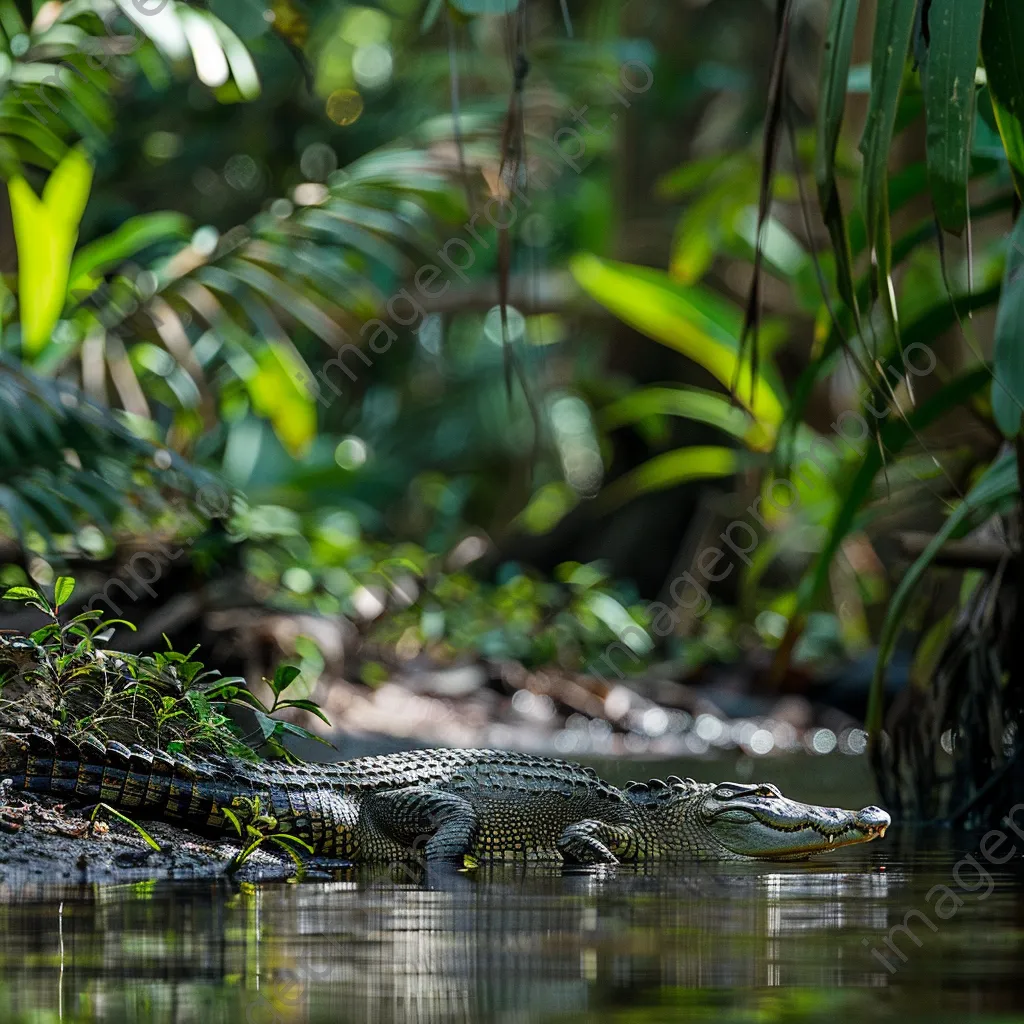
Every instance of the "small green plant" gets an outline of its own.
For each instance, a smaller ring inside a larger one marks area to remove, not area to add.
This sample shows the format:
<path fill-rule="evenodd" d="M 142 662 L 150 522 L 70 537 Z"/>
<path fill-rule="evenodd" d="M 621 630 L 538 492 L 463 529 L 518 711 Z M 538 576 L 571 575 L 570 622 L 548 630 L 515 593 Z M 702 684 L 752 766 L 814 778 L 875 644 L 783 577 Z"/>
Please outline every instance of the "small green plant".
<path fill-rule="evenodd" d="M 240 810 L 238 814 L 226 807 L 219 808 L 237 832 L 243 843 L 242 848 L 229 865 L 229 873 L 236 873 L 262 845 L 269 843 L 284 852 L 295 863 L 296 873 L 289 881 L 300 881 L 305 873 L 305 866 L 297 848 L 305 849 L 310 854 L 314 853 L 313 847 L 303 839 L 283 831 L 278 831 L 279 825 L 278 819 L 271 814 L 262 812 L 259 796 L 253 798 L 237 797 L 234 805 Z"/>
<path fill-rule="evenodd" d="M 277 721 L 270 716 L 288 707 L 308 711 L 328 721 L 314 701 L 281 699 L 283 692 L 300 673 L 294 666 L 280 666 L 270 684 L 275 700 L 269 708 L 247 689 L 242 677 L 224 677 L 196 660 L 197 647 L 186 653 L 174 651 L 166 637 L 168 650 L 146 655 L 136 655 L 102 648 L 118 623 L 135 628 L 129 621 L 103 618 L 100 610 L 85 610 L 64 623 L 61 616 L 76 587 L 72 577 L 57 577 L 51 599 L 34 587 L 16 586 L 7 590 L 2 597 L 39 609 L 51 620 L 26 637 L 7 638 L 0 646 L 0 665 L 13 663 L 20 677 L 27 681 L 48 717 L 36 723 L 45 728 L 57 728 L 73 736 L 90 733 L 103 738 L 164 749 L 172 753 L 216 751 L 251 760 L 259 755 L 229 714 L 232 706 L 255 712 L 261 733 L 260 750 L 275 756 L 291 757 L 282 744 L 287 734 L 320 739 L 294 723 Z M 11 680 L 0 676 L 0 688 Z M 0 700 L 0 720 L 6 709 Z"/>
<path fill-rule="evenodd" d="M 161 852 L 162 848 L 142 826 L 126 815 L 104 802 L 100 802 L 94 808 L 89 818 L 90 824 L 90 834 L 93 830 L 98 814 L 102 810 L 133 828 L 155 852 Z"/>
<path fill-rule="evenodd" d="M 274 698 L 273 703 L 268 707 L 245 686 L 244 680 L 233 677 L 219 681 L 207 695 L 213 704 L 243 704 L 248 706 L 254 714 L 261 733 L 263 747 L 271 754 L 289 761 L 296 759 L 284 746 L 284 740 L 289 735 L 316 741 L 330 747 L 328 742 L 294 723 L 273 719 L 273 715 L 281 710 L 292 708 L 309 712 L 330 726 L 330 721 L 316 702 L 308 699 L 282 699 L 282 695 L 300 674 L 300 668 L 290 665 L 279 665 L 272 680 L 267 680 Z"/>

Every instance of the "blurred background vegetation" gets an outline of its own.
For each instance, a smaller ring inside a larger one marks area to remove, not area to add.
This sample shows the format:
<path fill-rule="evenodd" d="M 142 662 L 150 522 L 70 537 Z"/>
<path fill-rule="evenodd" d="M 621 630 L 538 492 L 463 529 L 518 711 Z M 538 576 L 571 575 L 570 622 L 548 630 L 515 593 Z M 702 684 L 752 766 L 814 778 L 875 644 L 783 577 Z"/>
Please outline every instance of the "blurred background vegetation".
<path fill-rule="evenodd" d="M 1023 708 L 1017 596 L 1023 229 L 1012 231 L 1024 174 L 1024 15 L 987 0 L 819 0 L 379 0 L 208 0 L 0 0 L 0 272 L 0 583 L 45 585 L 73 570 L 78 606 L 110 609 L 138 624 L 112 641 L 126 651 L 202 643 L 207 662 L 259 685 L 282 657 L 299 663 L 296 698 L 315 694 L 340 731 L 443 742 L 527 746 L 566 753 L 703 755 L 728 746 L 751 758 L 788 751 L 871 753 L 887 801 L 922 819 L 985 817 L 1024 789 L 1017 734 Z M 4 625 L 34 625 L 10 604 Z"/>

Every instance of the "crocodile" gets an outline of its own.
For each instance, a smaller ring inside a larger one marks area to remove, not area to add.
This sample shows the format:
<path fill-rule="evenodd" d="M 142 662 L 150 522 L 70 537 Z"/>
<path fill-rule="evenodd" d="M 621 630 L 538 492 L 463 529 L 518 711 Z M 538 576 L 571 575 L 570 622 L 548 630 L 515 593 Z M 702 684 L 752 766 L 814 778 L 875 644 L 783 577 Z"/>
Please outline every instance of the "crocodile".
<path fill-rule="evenodd" d="M 555 759 L 508 751 L 453 749 L 418 750 L 330 764 L 255 762 L 215 755 L 198 758 L 85 736 L 77 741 L 36 731 L 22 734 L 0 732 L 0 777 L 10 788 L 86 802 L 104 802 L 140 816 L 165 820 L 207 835 L 237 838 L 236 820 L 255 807 L 272 819 L 272 829 L 301 838 L 317 858 L 350 863 L 398 862 L 413 859 L 475 863 L 498 861 L 547 861 L 594 864 L 656 860 L 795 860 L 883 836 L 891 818 L 874 805 L 855 812 L 792 801 L 771 784 L 701 783 L 673 776 L 618 788 L 602 780 L 591 768 Z"/>

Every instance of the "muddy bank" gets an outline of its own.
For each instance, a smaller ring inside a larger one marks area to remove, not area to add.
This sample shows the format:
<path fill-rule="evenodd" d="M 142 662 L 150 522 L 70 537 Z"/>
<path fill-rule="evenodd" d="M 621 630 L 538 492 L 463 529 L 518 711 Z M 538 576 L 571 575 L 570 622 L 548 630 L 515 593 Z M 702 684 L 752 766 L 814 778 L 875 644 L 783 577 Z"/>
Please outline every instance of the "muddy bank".
<path fill-rule="evenodd" d="M 4 826 L 0 831 L 0 886 L 15 888 L 27 884 L 59 883 L 63 884 L 118 883 L 157 879 L 196 879 L 226 877 L 238 846 L 209 840 L 167 823 L 148 821 L 141 824 L 162 849 L 154 851 L 134 829 L 118 820 L 101 820 L 90 831 L 90 822 L 79 810 L 63 808 L 58 802 L 42 797 L 29 797 L 23 804 L 19 793 L 17 801 L 2 808 Z M 295 872 L 292 863 L 259 849 L 232 877 L 239 881 L 284 880 Z"/>

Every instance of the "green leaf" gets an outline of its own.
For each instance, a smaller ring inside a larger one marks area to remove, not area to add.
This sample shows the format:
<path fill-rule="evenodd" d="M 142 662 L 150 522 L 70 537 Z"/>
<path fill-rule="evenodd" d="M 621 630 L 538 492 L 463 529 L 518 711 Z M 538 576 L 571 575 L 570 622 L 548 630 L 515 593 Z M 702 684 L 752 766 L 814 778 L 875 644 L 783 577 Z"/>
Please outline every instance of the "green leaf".
<path fill-rule="evenodd" d="M 223 702 L 241 704 L 252 707 L 259 711 L 266 713 L 267 709 L 260 699 L 243 686 L 235 688 L 235 692 L 230 692 L 230 688 L 223 693 L 216 693 L 217 702 Z"/>
<path fill-rule="evenodd" d="M 209 21 L 214 30 L 222 48 L 236 86 L 242 98 L 249 101 L 259 96 L 261 89 L 258 74 L 254 63 L 247 48 L 235 32 L 219 19 L 211 16 Z"/>
<path fill-rule="evenodd" d="M 180 19 L 174 5 L 160 5 L 150 9 L 131 0 L 116 0 L 117 4 L 126 16 L 172 61 L 180 61 L 187 57 L 189 50 L 189 44 Z"/>
<path fill-rule="evenodd" d="M 427 4 L 422 17 L 421 26 L 421 32 L 427 32 L 432 28 L 443 8 L 444 10 L 445 0 L 428 0 Z"/>
<path fill-rule="evenodd" d="M 826 34 L 825 53 L 821 67 L 820 95 L 817 114 L 817 145 L 815 161 L 815 177 L 824 221 L 829 232 L 836 260 L 837 286 L 841 297 L 851 311 L 858 315 L 853 279 L 853 267 L 849 240 L 836 179 L 836 155 L 842 127 L 852 50 L 860 0 L 833 0 Z"/>
<path fill-rule="evenodd" d="M 22 497 L 35 505 L 37 510 L 47 512 L 57 524 L 71 533 L 77 532 L 78 527 L 73 514 L 73 507 L 67 502 L 62 494 L 44 483 L 38 484 L 30 479 L 20 479 L 17 486 Z"/>
<path fill-rule="evenodd" d="M 290 349 L 283 345 L 271 342 L 257 356 L 257 370 L 246 378 L 246 384 L 255 411 L 269 419 L 278 438 L 289 452 L 300 457 L 306 452 L 316 436 L 317 420 L 314 399 L 298 382 L 303 368 Z"/>
<path fill-rule="evenodd" d="M 72 594 L 75 588 L 76 582 L 73 577 L 62 576 L 57 578 L 54 585 L 54 603 L 57 608 L 65 604 Z"/>
<path fill-rule="evenodd" d="M 96 805 L 90 816 L 90 822 L 94 823 L 99 812 L 103 810 L 134 829 L 153 850 L 161 853 L 161 847 L 142 826 L 115 808 L 102 802 Z"/>
<path fill-rule="evenodd" d="M 876 288 L 879 294 L 888 294 L 887 280 L 891 269 L 890 243 L 888 221 L 888 161 L 894 132 L 905 66 L 914 24 L 917 0 L 888 0 L 878 5 L 873 40 L 870 99 L 867 118 L 860 148 L 864 156 L 864 169 L 862 183 L 862 199 L 869 251 L 874 255 L 876 268 Z"/>
<path fill-rule="evenodd" d="M 241 823 L 236 814 L 229 808 L 218 805 L 217 809 L 234 828 L 241 838 L 243 830 Z"/>
<path fill-rule="evenodd" d="M 993 364 L 992 405 L 993 415 L 1000 430 L 1011 439 L 1020 432 L 1024 393 L 1024 215 L 1020 215 L 1010 237 L 1001 295 L 996 320 Z"/>
<path fill-rule="evenodd" d="M 986 0 L 981 46 L 996 123 L 1010 162 L 1018 194 L 1024 199 L 1024 6 L 1017 0 Z"/>
<path fill-rule="evenodd" d="M 92 181 L 93 166 L 80 147 L 69 151 L 50 176 L 40 199 L 22 176 L 15 176 L 8 184 L 19 264 L 18 285 L 23 345 L 29 356 L 38 354 L 47 343 L 66 302 L 71 259 Z"/>
<path fill-rule="evenodd" d="M 1024 197 L 1024 122 L 1011 114 L 992 96 L 992 109 L 1001 141 L 1006 153 L 1017 196 Z"/>
<path fill-rule="evenodd" d="M 29 600 L 44 601 L 44 599 L 40 593 L 33 588 L 24 586 L 14 586 L 5 591 L 2 596 L 3 600 L 10 600 L 25 601 Z"/>
<path fill-rule="evenodd" d="M 284 844 L 294 844 L 301 847 L 312 854 L 314 851 L 314 847 L 299 837 L 288 833 L 276 833 L 267 837 L 271 841 L 279 845 Z"/>
<path fill-rule="evenodd" d="M 601 259 L 589 254 L 582 254 L 571 260 L 570 269 L 583 289 L 622 320 L 659 342 L 680 352 L 706 369 L 727 388 L 738 382 L 738 400 L 748 408 L 764 429 L 773 431 L 782 419 L 783 407 L 779 392 L 769 382 L 763 372 L 755 376 L 752 388 L 749 356 L 741 356 L 739 342 L 739 316 L 732 310 L 722 311 L 720 300 L 696 286 L 679 285 L 662 272 Z"/>
<path fill-rule="evenodd" d="M 83 282 L 79 279 L 123 262 L 149 246 L 159 242 L 186 238 L 190 225 L 188 218 L 175 212 L 159 212 L 130 218 L 113 231 L 80 248 L 77 252 L 71 265 L 70 278 L 73 290 L 82 287 L 91 289 L 92 281 Z"/>
<path fill-rule="evenodd" d="M 300 675 L 301 671 L 298 667 L 290 665 L 279 665 L 276 670 L 271 684 L 271 688 L 276 697 L 285 690 Z"/>
<path fill-rule="evenodd" d="M 791 232 L 776 217 L 768 216 L 761 225 L 759 232 L 757 207 L 750 206 L 743 209 L 736 219 L 735 229 L 736 235 L 749 245 L 752 257 L 759 244 L 767 268 L 787 280 L 795 280 L 811 268 L 811 257 Z"/>
<path fill-rule="evenodd" d="M 263 741 L 268 740 L 274 733 L 277 728 L 281 724 L 259 710 L 255 708 L 254 714 L 262 734 Z"/>
<path fill-rule="evenodd" d="M 745 411 L 734 404 L 725 396 L 694 388 L 651 387 L 634 391 L 606 406 L 600 416 L 602 427 L 606 430 L 613 430 L 652 416 L 663 415 L 679 416 L 713 426 L 758 449 L 769 451 L 772 439 L 759 430 Z"/>
<path fill-rule="evenodd" d="M 222 268 L 206 267 L 196 272 L 196 279 L 216 289 L 233 293 L 230 288 L 224 287 L 223 282 L 216 272 L 233 277 L 264 295 L 285 310 L 300 323 L 328 342 L 337 342 L 344 337 L 337 324 L 310 299 L 300 292 L 258 266 L 240 258 L 226 259 Z"/>
<path fill-rule="evenodd" d="M 302 727 L 290 722 L 281 721 L 276 723 L 277 730 L 280 737 L 286 734 L 298 737 L 302 739 L 319 743 L 333 750 L 336 749 L 329 741 Z"/>
<path fill-rule="evenodd" d="M 943 294 L 940 301 L 924 310 L 902 329 L 903 352 L 910 350 L 915 343 L 930 345 L 941 333 L 957 326 L 959 318 L 967 317 L 972 313 L 996 304 L 1000 296 L 1001 288 L 999 283 L 978 291 L 950 296 Z M 838 331 L 832 329 L 820 354 L 810 362 L 793 387 L 793 395 L 787 407 L 785 429 L 801 422 L 818 381 L 835 369 L 842 355 L 844 339 Z M 899 373 L 906 373 L 899 354 L 892 358 L 883 350 L 878 353 L 878 358 L 891 362 Z M 902 238 L 893 250 L 899 252 L 905 249 Z M 873 340 L 869 333 L 862 341 Z"/>
<path fill-rule="evenodd" d="M 883 697 L 886 666 L 902 628 L 906 611 L 913 593 L 936 555 L 944 544 L 999 510 L 1004 502 L 1019 492 L 1017 459 L 1014 451 L 1007 451 L 992 463 L 904 575 L 890 601 L 880 637 L 877 661 L 870 694 L 867 723 L 870 734 L 876 738 L 880 732 L 883 718 Z"/>
<path fill-rule="evenodd" d="M 316 716 L 329 726 L 333 725 L 319 705 L 315 701 L 302 699 L 303 700 L 290 700 L 278 705 L 278 709 L 288 707 L 304 710 Z"/>
<path fill-rule="evenodd" d="M 970 160 L 971 134 L 974 117 L 975 80 L 985 0 L 932 0 L 927 16 L 930 42 L 922 70 L 927 130 L 926 135 L 927 160 L 932 199 L 938 221 L 942 228 L 959 236 L 965 227 L 967 215 L 967 188 Z"/>
<path fill-rule="evenodd" d="M 733 449 L 717 446 L 691 446 L 657 456 L 614 482 L 605 489 L 602 498 L 607 504 L 614 505 L 627 501 L 641 494 L 670 487 L 696 479 L 709 479 L 729 476 L 735 473 L 739 466 L 738 452 Z"/>

